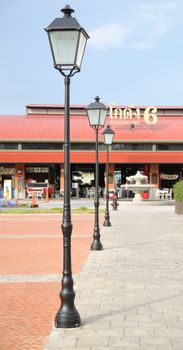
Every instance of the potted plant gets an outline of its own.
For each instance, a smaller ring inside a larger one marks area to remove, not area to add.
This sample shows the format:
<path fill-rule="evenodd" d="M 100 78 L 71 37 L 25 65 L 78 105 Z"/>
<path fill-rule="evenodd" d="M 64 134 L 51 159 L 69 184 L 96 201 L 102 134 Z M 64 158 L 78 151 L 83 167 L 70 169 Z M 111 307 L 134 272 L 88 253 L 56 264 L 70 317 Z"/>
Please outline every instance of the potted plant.
<path fill-rule="evenodd" d="M 179 215 L 183 215 L 183 180 L 181 180 L 177 182 L 173 187 L 173 191 L 175 202 L 175 213 Z"/>

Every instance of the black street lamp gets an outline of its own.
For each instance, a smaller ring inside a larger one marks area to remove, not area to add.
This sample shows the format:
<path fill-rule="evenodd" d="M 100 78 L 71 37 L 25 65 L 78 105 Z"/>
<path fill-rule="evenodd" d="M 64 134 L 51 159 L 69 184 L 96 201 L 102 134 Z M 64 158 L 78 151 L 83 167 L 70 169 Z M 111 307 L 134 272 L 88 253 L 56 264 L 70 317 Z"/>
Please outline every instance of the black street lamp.
<path fill-rule="evenodd" d="M 95 175 L 95 197 L 94 201 L 95 211 L 95 221 L 94 226 L 93 241 L 91 246 L 91 250 L 103 250 L 103 248 L 102 244 L 100 240 L 99 217 L 99 175 L 98 154 L 98 133 L 99 129 L 103 128 L 104 126 L 107 113 L 107 108 L 104 104 L 99 102 L 99 97 L 97 96 L 94 103 L 89 104 L 86 109 L 89 121 L 90 127 L 94 129 L 96 133 L 96 154 Z"/>
<path fill-rule="evenodd" d="M 106 145 L 107 153 L 106 171 L 106 202 L 105 219 L 103 225 L 104 226 L 111 226 L 109 211 L 109 148 L 111 145 L 113 141 L 114 134 L 115 134 L 113 130 L 109 127 L 111 126 L 107 126 L 103 133 L 104 139 L 104 144 Z"/>
<path fill-rule="evenodd" d="M 81 323 L 80 316 L 74 304 L 75 293 L 73 287 L 73 283 L 71 263 L 71 240 L 72 226 L 71 217 L 70 194 L 70 77 L 80 71 L 81 64 L 86 44 L 89 37 L 88 35 L 75 18 L 70 15 L 75 11 L 68 6 L 61 10 L 65 15 L 61 18 L 57 18 L 45 29 L 48 34 L 49 41 L 53 58 L 54 66 L 64 77 L 65 89 L 65 100 L 64 123 L 64 195 L 62 228 L 63 238 L 63 275 L 61 283 L 61 291 L 60 293 L 61 305 L 56 315 L 55 322 L 55 327 L 64 328 L 78 327 Z"/>

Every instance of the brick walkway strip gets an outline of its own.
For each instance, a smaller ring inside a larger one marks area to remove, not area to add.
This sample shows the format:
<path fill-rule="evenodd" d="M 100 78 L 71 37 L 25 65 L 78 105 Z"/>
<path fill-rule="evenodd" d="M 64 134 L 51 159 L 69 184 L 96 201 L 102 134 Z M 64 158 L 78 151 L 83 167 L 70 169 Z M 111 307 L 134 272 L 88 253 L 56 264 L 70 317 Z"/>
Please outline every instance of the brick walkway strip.
<path fill-rule="evenodd" d="M 62 237 L 62 234 L 2 234 L 4 235 L 0 235 L 0 239 L 21 238 L 21 239 L 28 238 L 58 238 Z M 81 234 L 79 235 L 75 235 L 72 237 L 77 238 L 86 238 L 91 237 L 91 234 Z"/>
<path fill-rule="evenodd" d="M 15 283 L 40 282 L 60 282 L 61 280 L 61 275 L 51 274 L 49 275 L 0 275 L 0 283 Z M 74 278 L 74 280 L 76 279 L 76 275 L 72 277 Z"/>

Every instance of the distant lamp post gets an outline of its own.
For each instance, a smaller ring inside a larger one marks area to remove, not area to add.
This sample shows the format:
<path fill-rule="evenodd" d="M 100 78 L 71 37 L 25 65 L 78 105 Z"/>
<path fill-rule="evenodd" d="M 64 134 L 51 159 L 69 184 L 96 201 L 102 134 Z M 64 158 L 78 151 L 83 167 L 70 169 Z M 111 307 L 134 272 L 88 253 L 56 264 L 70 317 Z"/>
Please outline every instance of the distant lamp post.
<path fill-rule="evenodd" d="M 75 18 L 70 15 L 75 11 L 68 5 L 64 9 L 60 10 L 65 14 L 62 18 L 57 18 L 45 29 L 48 34 L 49 41 L 53 58 L 54 66 L 64 77 L 65 89 L 64 135 L 64 192 L 63 215 L 62 229 L 63 237 L 63 275 L 61 284 L 62 286 L 60 294 L 61 305 L 56 315 L 55 322 L 55 326 L 61 328 L 79 327 L 81 323 L 79 314 L 75 307 L 74 303 L 75 293 L 73 288 L 73 284 L 71 262 L 71 239 L 72 227 L 70 201 L 70 77 L 80 71 L 81 65 L 86 43 L 89 37 L 85 30 L 80 25 Z"/>
<path fill-rule="evenodd" d="M 111 226 L 109 211 L 109 148 L 111 145 L 113 141 L 114 134 L 115 134 L 113 130 L 109 127 L 111 126 L 107 126 L 103 133 L 104 139 L 104 144 L 106 145 L 107 153 L 106 171 L 106 202 L 105 219 L 103 225 L 104 226 Z"/>
<path fill-rule="evenodd" d="M 103 250 L 103 248 L 102 244 L 100 240 L 99 217 L 99 174 L 98 153 L 98 131 L 102 128 L 104 127 L 106 117 L 107 113 L 107 108 L 104 104 L 100 102 L 100 98 L 98 96 L 95 98 L 95 102 L 92 103 L 87 106 L 86 111 L 88 116 L 90 127 L 94 129 L 96 134 L 96 154 L 95 175 L 95 197 L 94 201 L 95 209 L 95 221 L 94 226 L 93 241 L 91 246 L 91 250 Z"/>

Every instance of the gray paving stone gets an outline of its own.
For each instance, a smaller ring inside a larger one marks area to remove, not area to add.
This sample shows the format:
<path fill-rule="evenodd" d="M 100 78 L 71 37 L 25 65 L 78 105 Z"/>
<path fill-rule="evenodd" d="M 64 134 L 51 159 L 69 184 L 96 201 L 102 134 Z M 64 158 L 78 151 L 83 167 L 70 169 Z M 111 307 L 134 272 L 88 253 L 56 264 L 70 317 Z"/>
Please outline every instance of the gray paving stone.
<path fill-rule="evenodd" d="M 137 328 L 129 329 L 125 328 L 124 331 L 124 335 L 127 337 L 147 337 L 151 338 L 152 337 L 153 339 L 154 333 L 153 329 L 139 329 L 141 328 L 135 329 Z"/>
<path fill-rule="evenodd" d="M 130 347 L 134 346 L 138 348 L 139 346 L 139 338 L 137 337 L 120 337 L 122 338 L 116 337 L 109 337 L 109 347 L 114 346 L 119 346 L 123 347 L 132 346 Z"/>
<path fill-rule="evenodd" d="M 163 330 L 155 330 L 155 337 L 164 336 L 171 338 L 179 338 L 183 339 L 183 330 L 181 329 L 165 329 Z"/>
<path fill-rule="evenodd" d="M 172 343 L 171 344 L 171 339 L 167 337 L 159 336 L 161 337 L 151 337 L 153 338 L 147 337 L 142 337 L 140 338 L 140 342 L 144 347 L 144 345 L 148 347 L 148 345 L 154 345 L 161 346 L 159 345 L 167 346 L 171 347 Z"/>
<path fill-rule="evenodd" d="M 75 284 L 76 296 L 76 305 L 81 315 L 82 321 L 82 328 L 63 330 L 53 328 L 46 344 L 44 350 L 64 349 L 103 350 L 131 350 L 135 349 L 144 350 L 183 350 L 183 257 L 182 253 L 183 243 L 182 218 L 174 215 L 174 206 L 157 205 L 150 203 L 135 204 L 131 202 L 121 202 L 117 212 L 111 212 L 112 227 L 108 228 L 101 227 L 101 238 L 104 248 L 100 253 L 91 251 L 84 267 Z"/>
<path fill-rule="evenodd" d="M 111 329 L 122 328 L 126 330 L 131 329 L 137 329 L 138 327 L 138 322 L 134 323 L 136 322 L 131 323 L 133 322 L 124 322 L 124 320 L 120 320 L 122 321 L 115 319 L 117 320 L 112 320 L 110 324 L 110 327 Z"/>
<path fill-rule="evenodd" d="M 162 345 L 157 345 L 156 348 L 156 350 L 181 350 L 181 348 L 178 349 L 177 347 L 177 349 L 174 347 L 166 345 L 160 344 Z M 149 344 L 148 347 L 149 349 Z"/>
<path fill-rule="evenodd" d="M 108 329 L 109 331 L 110 325 L 110 321 L 108 321 L 102 320 L 101 322 L 97 321 L 92 323 L 84 323 L 84 329 L 91 329 L 95 330 L 98 329 L 102 330 L 103 329 Z"/>
<path fill-rule="evenodd" d="M 78 338 L 77 347 L 80 348 L 81 348 L 85 346 L 86 347 L 103 346 L 107 346 L 108 344 L 108 338 L 106 337 L 107 338 L 101 337 L 95 337 L 97 336 L 91 337 L 83 337 L 85 336 Z"/>
<path fill-rule="evenodd" d="M 144 329 L 151 329 L 156 330 L 157 328 L 157 330 L 161 329 L 159 330 L 163 329 L 167 329 L 167 325 L 166 322 L 158 323 L 156 323 L 152 321 L 153 322 L 144 323 L 140 322 L 138 323 L 139 327 L 139 328 Z"/>
<path fill-rule="evenodd" d="M 62 347 L 62 346 L 57 349 L 59 350 L 69 350 L 78 349 L 78 347 Z M 80 347 L 81 350 L 92 350 L 92 348 L 90 347 Z M 51 350 L 50 348 L 49 350 Z"/>

